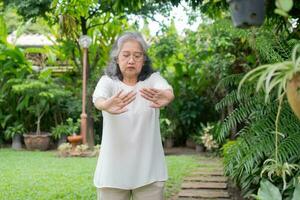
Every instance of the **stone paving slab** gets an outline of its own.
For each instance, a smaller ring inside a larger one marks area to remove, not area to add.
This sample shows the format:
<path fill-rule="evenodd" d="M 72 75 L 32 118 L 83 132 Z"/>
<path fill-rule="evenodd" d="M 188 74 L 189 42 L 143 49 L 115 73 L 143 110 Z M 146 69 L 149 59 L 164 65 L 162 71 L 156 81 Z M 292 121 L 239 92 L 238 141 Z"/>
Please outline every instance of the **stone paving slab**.
<path fill-rule="evenodd" d="M 182 189 L 227 189 L 227 183 L 210 182 L 183 182 L 181 186 Z"/>
<path fill-rule="evenodd" d="M 223 176 L 224 174 L 223 170 L 217 170 L 211 171 L 199 169 L 199 170 L 193 172 L 192 175 L 203 175 L 218 176 Z"/>
<path fill-rule="evenodd" d="M 208 166 L 210 167 L 206 166 L 200 166 L 199 165 L 198 170 L 195 171 L 201 171 L 199 170 L 204 171 L 223 171 L 224 167 L 223 166 L 219 167 L 214 167 Z"/>
<path fill-rule="evenodd" d="M 224 167 L 223 163 L 222 158 L 219 158 L 207 156 L 199 156 L 197 159 L 199 165 L 197 169 L 189 174 L 191 176 L 185 177 L 181 187 L 181 191 L 174 196 L 170 200 L 231 200 L 231 195 L 228 190 L 228 182 L 227 184 L 228 178 L 224 174 Z"/>
<path fill-rule="evenodd" d="M 207 182 L 226 182 L 228 180 L 227 177 L 219 176 L 195 176 L 191 177 L 188 177 L 184 178 L 184 181 L 192 181 Z"/>
<path fill-rule="evenodd" d="M 199 198 L 185 197 L 180 197 L 176 199 L 179 200 L 207 200 L 208 198 Z M 230 198 L 210 198 L 208 199 L 211 200 L 230 200 Z"/>
<path fill-rule="evenodd" d="M 225 190 L 219 190 L 205 189 L 197 190 L 189 189 L 185 189 L 187 190 L 182 190 L 180 191 L 178 196 L 181 198 L 184 197 L 203 198 L 211 199 L 212 198 L 228 198 L 230 197 L 229 193 Z"/>

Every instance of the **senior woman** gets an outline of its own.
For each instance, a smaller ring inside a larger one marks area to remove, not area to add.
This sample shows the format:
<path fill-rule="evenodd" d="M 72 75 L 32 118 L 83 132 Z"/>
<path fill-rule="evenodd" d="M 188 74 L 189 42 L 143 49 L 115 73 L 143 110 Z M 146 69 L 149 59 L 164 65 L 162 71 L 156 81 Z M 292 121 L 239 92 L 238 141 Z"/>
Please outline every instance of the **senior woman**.
<path fill-rule="evenodd" d="M 105 73 L 100 79 L 95 89 L 93 96 L 93 101 L 96 108 L 102 110 L 103 120 L 103 133 L 100 153 L 94 177 L 94 183 L 97 188 L 98 199 L 105 200 L 128 200 L 131 198 L 134 200 L 163 200 L 164 183 L 168 178 L 166 165 L 160 136 L 159 117 L 159 109 L 170 103 L 174 97 L 172 88 L 160 74 L 152 69 L 150 60 L 147 54 L 147 44 L 143 38 L 139 33 L 131 32 L 126 32 L 118 38 L 113 46 L 110 57 L 110 61 Z"/>

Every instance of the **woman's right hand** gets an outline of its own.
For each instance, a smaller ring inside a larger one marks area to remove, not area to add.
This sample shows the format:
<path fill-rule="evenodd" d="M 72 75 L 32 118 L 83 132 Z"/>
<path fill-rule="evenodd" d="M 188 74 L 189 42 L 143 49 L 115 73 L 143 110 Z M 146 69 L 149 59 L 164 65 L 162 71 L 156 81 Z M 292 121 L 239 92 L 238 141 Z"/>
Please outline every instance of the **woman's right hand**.
<path fill-rule="evenodd" d="M 128 109 L 125 107 L 129 104 L 136 98 L 136 93 L 135 91 L 131 91 L 125 94 L 121 94 L 123 93 L 123 90 L 121 90 L 121 91 L 109 98 L 105 100 L 104 99 L 102 111 L 103 110 L 111 114 L 120 114 L 126 112 Z"/>

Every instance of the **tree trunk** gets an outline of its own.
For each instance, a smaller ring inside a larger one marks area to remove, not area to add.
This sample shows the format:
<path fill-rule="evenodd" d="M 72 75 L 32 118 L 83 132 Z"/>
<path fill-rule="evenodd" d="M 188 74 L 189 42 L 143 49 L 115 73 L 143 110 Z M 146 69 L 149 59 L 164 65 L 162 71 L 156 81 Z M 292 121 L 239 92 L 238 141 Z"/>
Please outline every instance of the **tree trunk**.
<path fill-rule="evenodd" d="M 87 145 L 88 143 L 89 148 L 93 148 L 95 144 L 94 137 L 94 119 L 88 115 L 87 123 L 88 121 L 87 134 L 86 138 L 87 140 Z"/>
<path fill-rule="evenodd" d="M 39 117 L 38 116 L 37 125 L 37 129 L 36 134 L 39 135 L 41 134 L 40 125 L 41 118 Z"/>

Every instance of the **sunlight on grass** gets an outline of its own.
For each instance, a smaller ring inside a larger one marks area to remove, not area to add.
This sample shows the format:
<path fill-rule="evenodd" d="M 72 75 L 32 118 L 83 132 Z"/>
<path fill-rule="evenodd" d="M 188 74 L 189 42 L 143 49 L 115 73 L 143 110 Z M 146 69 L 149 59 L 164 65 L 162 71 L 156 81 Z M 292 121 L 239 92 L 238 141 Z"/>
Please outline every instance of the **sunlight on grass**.
<path fill-rule="evenodd" d="M 95 158 L 60 158 L 55 156 L 55 152 L 42 152 L 20 151 L 15 151 L 8 149 L 0 149 L 0 199 L 11 200 L 19 199 L 24 200 L 35 200 L 56 199 L 60 199 L 64 200 L 69 199 L 96 199 L 96 195 L 95 188 L 93 184 L 93 177 L 97 159 Z M 197 161 L 195 157 L 191 156 L 168 156 L 166 157 L 169 173 L 169 179 L 166 185 L 165 195 L 167 198 L 179 191 L 183 177 L 197 167 Z"/>

